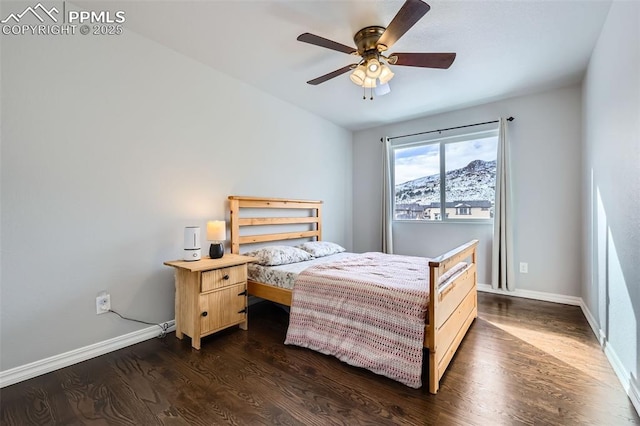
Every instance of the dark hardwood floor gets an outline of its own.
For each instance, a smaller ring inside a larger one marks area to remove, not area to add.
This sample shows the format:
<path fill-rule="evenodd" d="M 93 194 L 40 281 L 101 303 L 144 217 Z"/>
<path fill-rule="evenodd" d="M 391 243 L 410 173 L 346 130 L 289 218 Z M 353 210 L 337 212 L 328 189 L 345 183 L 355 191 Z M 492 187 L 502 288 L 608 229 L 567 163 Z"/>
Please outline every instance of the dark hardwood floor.
<path fill-rule="evenodd" d="M 201 351 L 192 350 L 189 339 L 180 342 L 173 333 L 162 339 L 154 339 L 14 385 L 0 390 L 0 425 L 32 425 L 47 424 L 70 425 L 202 425 L 225 424 L 248 425 L 260 424 L 321 425 L 341 424 L 466 425 L 605 425 L 640 424 L 640 420 L 607 361 L 578 307 L 486 294 L 479 294 L 479 314 L 442 380 L 439 394 L 431 396 L 425 387 L 415 390 L 367 371 L 349 366 L 331 357 L 283 344 L 287 325 L 287 313 L 268 303 L 251 306 L 248 332 L 233 328 L 203 339 Z"/>

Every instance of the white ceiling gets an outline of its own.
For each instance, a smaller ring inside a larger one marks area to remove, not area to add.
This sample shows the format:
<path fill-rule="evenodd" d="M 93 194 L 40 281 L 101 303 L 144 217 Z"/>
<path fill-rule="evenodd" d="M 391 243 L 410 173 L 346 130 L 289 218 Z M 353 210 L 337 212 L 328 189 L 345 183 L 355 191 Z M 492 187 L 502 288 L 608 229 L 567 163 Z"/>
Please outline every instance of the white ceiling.
<path fill-rule="evenodd" d="M 296 41 L 298 34 L 309 32 L 354 47 L 353 34 L 363 27 L 373 25 L 386 26 L 403 4 L 404 0 L 290 1 L 147 1 L 73 2 L 89 9 L 123 10 L 127 13 L 125 27 L 209 66 L 348 129 L 356 130 L 483 103 L 494 100 L 560 86 L 580 81 L 611 4 L 611 0 L 538 0 L 532 1 L 510 0 L 427 0 L 432 9 L 391 48 L 389 52 L 457 52 L 457 58 L 449 70 L 443 70 L 395 66 L 390 95 L 362 100 L 363 90 L 350 82 L 348 73 L 316 86 L 307 85 L 307 81 L 354 62 L 352 56 Z"/>

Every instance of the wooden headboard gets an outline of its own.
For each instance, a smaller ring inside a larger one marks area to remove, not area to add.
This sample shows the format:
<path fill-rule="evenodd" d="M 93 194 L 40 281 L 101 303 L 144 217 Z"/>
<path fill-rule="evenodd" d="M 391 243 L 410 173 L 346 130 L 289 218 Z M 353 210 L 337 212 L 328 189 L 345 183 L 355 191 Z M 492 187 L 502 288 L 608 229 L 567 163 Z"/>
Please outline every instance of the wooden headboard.
<path fill-rule="evenodd" d="M 302 200 L 237 196 L 229 196 L 231 232 L 231 253 L 240 254 L 240 247 L 244 244 L 253 244 L 266 242 L 308 238 L 312 240 L 321 240 L 322 230 L 322 201 Z M 294 216 L 243 217 L 242 209 L 279 209 L 286 213 L 294 210 L 301 211 L 308 210 L 308 216 Z M 264 227 L 268 225 L 270 230 L 280 226 L 287 228 L 287 232 L 267 233 L 258 233 L 249 227 Z M 311 229 L 299 231 L 291 231 L 291 226 L 306 226 Z M 246 230 L 241 234 L 241 228 Z"/>

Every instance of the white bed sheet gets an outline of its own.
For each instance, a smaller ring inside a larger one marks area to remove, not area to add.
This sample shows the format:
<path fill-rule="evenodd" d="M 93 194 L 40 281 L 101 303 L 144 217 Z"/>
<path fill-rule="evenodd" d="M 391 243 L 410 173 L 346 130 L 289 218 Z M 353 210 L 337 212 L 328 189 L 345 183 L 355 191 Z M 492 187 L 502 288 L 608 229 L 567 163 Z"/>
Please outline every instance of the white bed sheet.
<path fill-rule="evenodd" d="M 293 289 L 294 283 L 297 275 L 307 268 L 312 266 L 331 262 L 344 259 L 358 254 L 345 252 L 335 254 L 318 258 L 312 260 L 276 266 L 264 266 L 251 263 L 248 266 L 248 279 L 251 280 L 268 284 L 281 288 L 289 289 Z"/>

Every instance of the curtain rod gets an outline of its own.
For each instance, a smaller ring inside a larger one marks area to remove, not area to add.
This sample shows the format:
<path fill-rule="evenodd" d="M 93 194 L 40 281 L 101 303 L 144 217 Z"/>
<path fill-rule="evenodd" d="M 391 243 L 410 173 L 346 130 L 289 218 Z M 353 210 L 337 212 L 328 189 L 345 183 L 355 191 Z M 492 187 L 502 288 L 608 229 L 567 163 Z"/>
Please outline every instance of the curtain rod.
<path fill-rule="evenodd" d="M 472 124 L 454 127 L 442 129 L 428 131 L 411 134 L 392 137 L 387 138 L 390 140 L 407 137 L 420 135 L 432 133 L 445 131 L 463 128 L 476 126 L 481 125 L 494 123 L 498 123 L 500 120 L 493 120 L 495 121 L 490 121 Z M 514 117 L 511 116 L 507 118 L 507 121 L 513 121 Z M 381 138 L 381 142 L 383 142 L 384 138 Z"/>

